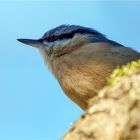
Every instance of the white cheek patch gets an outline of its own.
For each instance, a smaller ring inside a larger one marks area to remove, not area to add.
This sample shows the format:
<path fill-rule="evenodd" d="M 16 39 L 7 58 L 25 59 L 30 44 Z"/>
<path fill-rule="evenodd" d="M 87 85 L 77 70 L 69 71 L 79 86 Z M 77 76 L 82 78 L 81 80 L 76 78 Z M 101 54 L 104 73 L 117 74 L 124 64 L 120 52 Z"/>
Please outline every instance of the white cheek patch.
<path fill-rule="evenodd" d="M 44 41 L 43 43 L 45 47 L 46 45 L 46 48 L 50 48 L 54 46 L 55 44 L 55 42 L 50 42 Z"/>
<path fill-rule="evenodd" d="M 54 42 L 55 46 L 63 47 L 70 44 L 71 43 L 71 39 L 65 39 L 61 40 L 58 40 Z"/>
<path fill-rule="evenodd" d="M 67 39 L 63 40 L 58 40 L 53 42 L 49 42 L 45 41 L 43 43 L 46 49 L 47 47 L 48 49 L 54 47 L 63 47 L 69 44 L 70 43 L 70 39 L 66 40 Z"/>

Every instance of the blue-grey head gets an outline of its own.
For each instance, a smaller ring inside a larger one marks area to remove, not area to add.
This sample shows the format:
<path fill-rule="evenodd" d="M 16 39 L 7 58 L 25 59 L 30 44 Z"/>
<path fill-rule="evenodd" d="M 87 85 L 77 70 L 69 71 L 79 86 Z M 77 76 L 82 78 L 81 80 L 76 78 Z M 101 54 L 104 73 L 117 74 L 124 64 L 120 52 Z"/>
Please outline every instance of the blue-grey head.
<path fill-rule="evenodd" d="M 40 38 L 36 40 L 32 39 L 16 39 L 19 41 L 23 43 L 40 49 L 43 53 L 44 54 L 48 56 L 52 56 L 59 57 L 71 52 L 77 48 L 81 45 L 85 43 L 102 42 L 106 42 L 112 44 L 116 46 L 120 46 L 121 45 L 117 43 L 108 39 L 101 33 L 93 29 L 76 25 L 62 25 L 52 29 L 47 32 Z"/>

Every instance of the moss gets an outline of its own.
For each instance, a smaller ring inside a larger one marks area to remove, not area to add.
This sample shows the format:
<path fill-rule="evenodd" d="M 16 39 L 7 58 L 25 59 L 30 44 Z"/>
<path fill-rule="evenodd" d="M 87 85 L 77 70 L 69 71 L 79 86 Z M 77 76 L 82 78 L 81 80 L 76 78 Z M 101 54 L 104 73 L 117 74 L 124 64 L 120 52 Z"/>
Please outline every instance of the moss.
<path fill-rule="evenodd" d="M 111 75 L 107 80 L 109 85 L 114 85 L 122 76 L 130 74 L 136 70 L 136 69 L 140 67 L 140 59 L 136 61 L 133 61 L 127 64 L 115 69 Z"/>

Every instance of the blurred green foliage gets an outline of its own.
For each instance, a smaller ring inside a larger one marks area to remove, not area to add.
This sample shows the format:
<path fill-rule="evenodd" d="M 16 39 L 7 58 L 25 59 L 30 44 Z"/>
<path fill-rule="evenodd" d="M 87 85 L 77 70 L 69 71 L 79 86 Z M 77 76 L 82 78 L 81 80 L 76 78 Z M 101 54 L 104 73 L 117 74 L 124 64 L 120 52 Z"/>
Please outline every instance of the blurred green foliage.
<path fill-rule="evenodd" d="M 133 61 L 127 64 L 120 67 L 116 68 L 107 80 L 109 85 L 114 85 L 117 81 L 118 83 L 118 81 L 122 76 L 130 74 L 136 70 L 136 69 L 140 67 L 140 59 L 136 61 Z"/>

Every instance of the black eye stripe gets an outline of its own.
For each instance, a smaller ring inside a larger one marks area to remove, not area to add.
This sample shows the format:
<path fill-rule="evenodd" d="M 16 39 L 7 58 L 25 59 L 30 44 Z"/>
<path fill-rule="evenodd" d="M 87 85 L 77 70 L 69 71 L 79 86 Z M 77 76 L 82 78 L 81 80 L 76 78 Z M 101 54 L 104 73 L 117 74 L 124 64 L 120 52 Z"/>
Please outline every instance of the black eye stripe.
<path fill-rule="evenodd" d="M 60 41 L 61 40 L 64 39 L 68 39 L 73 37 L 74 35 L 74 33 L 69 33 L 71 34 L 63 34 L 59 36 Z"/>
<path fill-rule="evenodd" d="M 45 38 L 43 39 L 49 42 L 52 42 L 58 40 L 69 39 L 73 37 L 76 33 L 83 34 L 87 34 L 85 33 L 92 34 L 94 33 L 91 31 L 86 31 L 82 29 L 78 29 L 70 33 L 67 33 L 59 35 L 49 35 Z M 95 35 L 98 33 L 94 32 Z"/>
<path fill-rule="evenodd" d="M 58 40 L 68 39 L 73 37 L 74 35 L 74 33 L 69 33 L 71 34 L 63 34 L 59 36 L 49 36 L 43 39 L 49 42 L 52 42 Z"/>
<path fill-rule="evenodd" d="M 52 42 L 58 40 L 59 40 L 59 36 L 49 36 L 43 39 L 47 41 L 49 42 Z"/>

